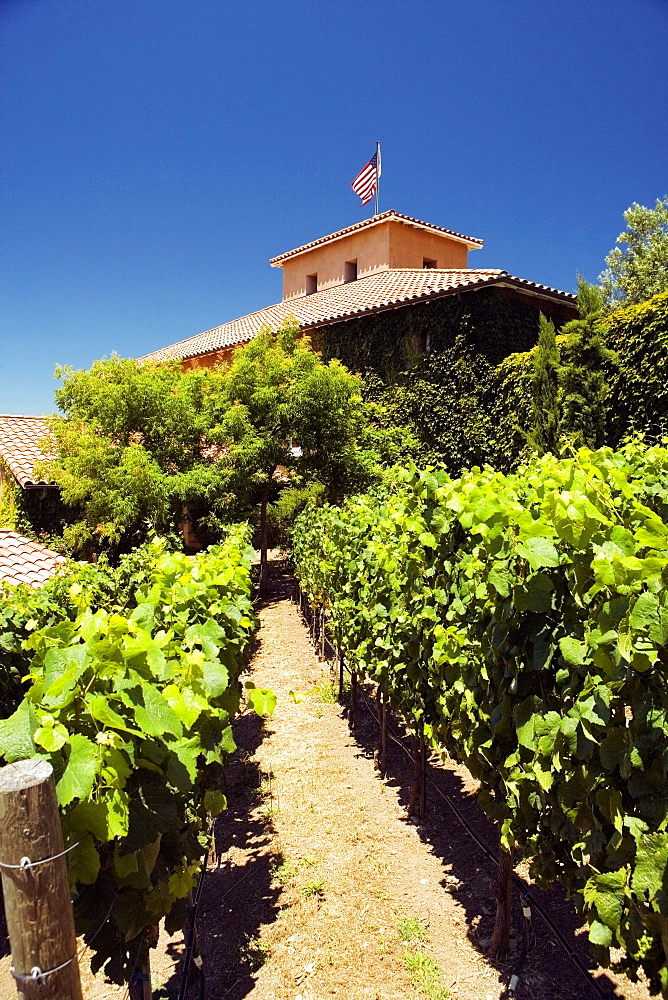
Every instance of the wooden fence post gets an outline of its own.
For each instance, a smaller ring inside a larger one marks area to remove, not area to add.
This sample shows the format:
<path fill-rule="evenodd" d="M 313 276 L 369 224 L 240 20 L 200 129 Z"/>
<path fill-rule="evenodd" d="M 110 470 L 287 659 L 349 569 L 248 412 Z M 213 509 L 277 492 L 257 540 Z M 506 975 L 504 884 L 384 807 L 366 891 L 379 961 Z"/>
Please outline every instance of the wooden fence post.
<path fill-rule="evenodd" d="M 351 674 L 350 702 L 349 723 L 351 730 L 354 731 L 356 727 L 357 717 L 356 719 L 357 707 L 357 691 L 358 679 L 356 670 L 353 670 Z"/>
<path fill-rule="evenodd" d="M 408 815 L 424 819 L 426 811 L 427 747 L 426 741 L 423 734 L 414 736 L 412 741 L 413 783 L 409 790 Z"/>
<path fill-rule="evenodd" d="M 380 684 L 377 689 L 377 704 L 379 715 L 380 743 L 378 758 L 378 769 L 381 777 L 385 777 L 386 771 L 387 731 L 387 705 L 386 700 L 382 686 Z"/>
<path fill-rule="evenodd" d="M 508 951 L 512 916 L 512 878 L 514 866 L 514 857 L 513 852 L 507 852 L 500 845 L 499 850 L 499 867 L 498 878 L 493 891 L 497 901 L 495 924 L 490 945 L 490 954 L 492 958 L 499 959 L 506 955 Z"/>
<path fill-rule="evenodd" d="M 422 733 L 419 743 L 419 754 L 420 758 L 419 763 L 419 818 L 424 819 L 426 812 L 427 769 L 427 757 L 428 757 L 426 741 Z"/>
<path fill-rule="evenodd" d="M 12 967 L 21 1000 L 78 1000 L 82 999 L 68 871 L 51 765 L 45 761 L 30 758 L 0 768 L 0 861 L 7 923 L 12 953 Z"/>
<path fill-rule="evenodd" d="M 339 681 L 338 694 L 338 698 L 339 702 L 343 700 L 344 682 L 344 657 L 340 648 L 338 648 Z"/>
<path fill-rule="evenodd" d="M 325 607 L 323 603 L 321 607 L 321 614 L 320 623 L 321 627 L 320 640 L 320 658 L 322 662 L 326 659 L 325 652 L 326 635 L 325 622 Z"/>
<path fill-rule="evenodd" d="M 150 956 L 147 955 L 145 961 L 139 964 L 137 969 L 131 978 L 128 991 L 129 1000 L 152 1000 L 152 992 L 150 970 Z"/>

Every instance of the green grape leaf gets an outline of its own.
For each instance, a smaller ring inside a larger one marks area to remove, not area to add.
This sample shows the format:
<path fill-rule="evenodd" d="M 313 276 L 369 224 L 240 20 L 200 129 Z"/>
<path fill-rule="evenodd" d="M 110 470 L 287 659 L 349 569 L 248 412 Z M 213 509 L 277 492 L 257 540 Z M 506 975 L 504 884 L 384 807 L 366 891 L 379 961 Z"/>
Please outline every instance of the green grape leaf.
<path fill-rule="evenodd" d="M 130 800 L 128 794 L 124 791 L 120 789 L 113 789 L 107 797 L 107 833 L 108 839 L 123 838 L 127 836 L 129 829 L 129 804 Z"/>
<path fill-rule="evenodd" d="M 35 746 L 32 738 L 38 727 L 38 722 L 34 707 L 25 699 L 18 708 L 9 718 L 0 721 L 0 755 L 7 764 L 30 757 L 35 754 Z"/>
<path fill-rule="evenodd" d="M 70 883 L 74 887 L 78 884 L 92 885 L 97 879 L 100 868 L 100 858 L 92 837 L 88 833 L 79 843 L 69 855 L 69 865 Z"/>
<path fill-rule="evenodd" d="M 514 587 L 514 602 L 518 611 L 547 612 L 551 610 L 553 585 L 548 576 L 543 573 L 535 573 L 520 585 Z"/>
<path fill-rule="evenodd" d="M 562 718 L 560 725 L 560 731 L 564 736 L 568 745 L 569 750 L 571 754 L 575 755 L 577 751 L 577 732 L 579 720 L 567 715 Z"/>
<path fill-rule="evenodd" d="M 222 731 L 219 742 L 219 748 L 221 752 L 229 755 L 235 752 L 237 746 L 234 739 L 233 730 L 231 726 L 228 726 Z"/>
<path fill-rule="evenodd" d="M 589 939 L 593 944 L 602 946 L 607 948 L 611 947 L 613 938 L 611 929 L 599 920 L 594 919 L 590 924 L 589 935 Z"/>
<path fill-rule="evenodd" d="M 535 720 L 533 714 L 521 724 L 517 726 L 516 731 L 518 742 L 523 746 L 531 750 L 535 750 Z"/>
<path fill-rule="evenodd" d="M 510 575 L 507 570 L 499 568 L 493 567 L 488 574 L 488 581 L 502 597 L 508 597 L 510 593 Z"/>
<path fill-rule="evenodd" d="M 663 647 L 668 641 L 668 609 L 660 606 L 657 596 L 647 592 L 639 595 L 630 614 L 629 623 L 630 627 L 638 631 L 647 628 L 650 639 L 658 645 Z"/>
<path fill-rule="evenodd" d="M 619 728 L 614 728 L 602 742 L 600 746 L 600 756 L 601 762 L 604 768 L 610 772 L 621 765 L 628 750 L 630 745 L 630 739 L 628 730 Z"/>
<path fill-rule="evenodd" d="M 186 868 L 174 873 L 169 877 L 168 886 L 170 896 L 175 899 L 185 898 L 194 887 L 197 880 L 197 873 Z"/>
<path fill-rule="evenodd" d="M 105 746 L 103 754 L 103 760 L 100 772 L 106 783 L 111 787 L 119 789 L 124 787 L 128 778 L 132 772 L 132 770 L 124 753 L 118 748 L 111 746 Z"/>
<path fill-rule="evenodd" d="M 225 795 L 219 790 L 206 790 L 204 797 L 204 806 L 208 813 L 214 816 L 226 809 L 227 805 L 227 800 Z"/>
<path fill-rule="evenodd" d="M 102 695 L 87 695 L 85 700 L 88 708 L 93 718 L 104 726 L 109 728 L 116 729 L 138 736 L 143 736 L 141 731 L 131 726 L 110 706 L 108 698 Z"/>
<path fill-rule="evenodd" d="M 74 798 L 85 799 L 91 792 L 98 769 L 99 759 L 98 747 L 90 740 L 79 734 L 73 734 L 68 743 L 69 753 L 66 757 L 65 769 L 57 784 L 57 795 L 60 806 L 68 805 Z"/>
<path fill-rule="evenodd" d="M 566 663 L 577 666 L 584 664 L 587 653 L 587 645 L 573 637 L 569 636 L 559 640 L 559 645 L 562 656 Z"/>
<path fill-rule="evenodd" d="M 50 719 L 37 729 L 33 735 L 34 742 L 50 753 L 57 751 L 68 741 L 69 734 L 65 727 L 60 723 L 56 723 L 54 719 Z"/>
<path fill-rule="evenodd" d="M 165 687 L 162 693 L 164 698 L 183 724 L 186 730 L 190 729 L 198 719 L 201 713 L 209 708 L 209 704 L 207 700 L 187 687 L 181 690 L 174 683 Z"/>
<path fill-rule="evenodd" d="M 77 802 L 69 813 L 67 819 L 68 825 L 71 830 L 78 834 L 92 833 L 99 841 L 104 842 L 110 839 L 108 833 L 108 823 L 107 819 L 108 807 L 107 803 L 93 801 Z"/>
<path fill-rule="evenodd" d="M 661 890 L 665 872 L 668 862 L 668 833 L 653 833 L 652 834 L 642 835 L 637 843 L 636 860 L 631 880 L 631 887 L 635 893 L 647 893 L 649 899 L 654 898 Z"/>
<path fill-rule="evenodd" d="M 208 618 L 205 623 L 190 626 L 186 631 L 185 638 L 189 644 L 199 644 L 208 658 L 212 660 L 216 660 L 220 649 L 225 641 L 225 632 L 221 626 L 212 618 Z"/>
<path fill-rule="evenodd" d="M 119 849 L 119 854 L 124 855 L 132 853 L 154 842 L 158 834 L 167 832 L 172 826 L 176 826 L 178 822 L 175 802 L 172 794 L 168 788 L 151 790 L 149 785 L 142 789 L 146 801 L 136 798 L 131 798 L 129 802 L 129 817 L 128 832 Z M 152 792 L 151 799 L 146 796 L 148 791 Z"/>
<path fill-rule="evenodd" d="M 623 910 L 627 880 L 627 869 L 623 868 L 616 871 L 603 873 L 592 877 L 586 883 L 583 894 L 586 902 L 595 906 L 600 920 L 608 927 L 614 931 L 618 928 Z"/>
<path fill-rule="evenodd" d="M 152 632 L 154 627 L 156 606 L 148 602 L 142 602 L 135 607 L 130 616 L 130 620 L 134 621 L 143 629 L 148 632 Z"/>
<path fill-rule="evenodd" d="M 170 784 L 186 794 L 192 789 L 197 777 L 197 765 L 200 756 L 203 752 L 198 735 L 190 739 L 181 739 L 170 745 L 172 751 L 169 757 L 167 767 L 167 778 Z"/>
<path fill-rule="evenodd" d="M 136 722 L 145 733 L 154 736 L 161 736 L 167 733 L 180 737 L 183 731 L 181 721 L 155 686 L 146 682 L 141 684 L 141 702 L 137 700 L 131 695 L 134 705 L 134 711 Z"/>
<path fill-rule="evenodd" d="M 205 690 L 210 697 L 218 697 L 225 691 L 229 683 L 229 674 L 227 669 L 220 661 L 206 660 L 203 665 L 203 678 Z"/>
<path fill-rule="evenodd" d="M 539 569 L 545 567 L 555 567 L 559 565 L 559 553 L 551 540 L 545 537 L 539 536 L 527 538 L 525 541 L 517 545 L 517 552 L 525 557 L 533 569 Z"/>
<path fill-rule="evenodd" d="M 275 693 L 268 689 L 263 689 L 254 687 L 249 689 L 247 688 L 246 695 L 248 700 L 256 714 L 262 717 L 273 714 L 277 700 Z"/>
<path fill-rule="evenodd" d="M 46 702 L 57 701 L 66 693 L 72 690 L 87 666 L 87 650 L 85 645 L 77 644 L 76 646 L 63 648 L 50 648 L 46 653 L 44 660 L 45 671 L 44 678 L 44 689 Z"/>

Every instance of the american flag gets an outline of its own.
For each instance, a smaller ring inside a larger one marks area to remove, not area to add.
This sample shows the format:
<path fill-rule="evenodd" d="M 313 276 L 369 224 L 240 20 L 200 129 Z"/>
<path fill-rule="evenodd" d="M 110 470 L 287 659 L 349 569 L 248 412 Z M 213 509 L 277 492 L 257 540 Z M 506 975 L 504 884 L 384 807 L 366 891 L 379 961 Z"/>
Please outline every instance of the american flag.
<path fill-rule="evenodd" d="M 379 152 L 377 151 L 371 159 L 362 169 L 352 182 L 352 188 L 362 199 L 361 205 L 365 205 L 372 199 L 376 191 L 378 179 L 381 174 L 381 168 Z"/>

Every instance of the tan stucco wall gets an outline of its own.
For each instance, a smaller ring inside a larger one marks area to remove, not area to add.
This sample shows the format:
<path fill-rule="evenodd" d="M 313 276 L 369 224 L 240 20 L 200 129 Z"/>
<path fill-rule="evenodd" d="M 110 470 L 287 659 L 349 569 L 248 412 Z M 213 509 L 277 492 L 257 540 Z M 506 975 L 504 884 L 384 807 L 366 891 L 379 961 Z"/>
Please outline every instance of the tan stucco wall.
<path fill-rule="evenodd" d="M 345 280 L 345 261 L 357 260 L 357 278 L 392 268 L 422 268 L 424 258 L 435 259 L 437 268 L 464 268 L 468 267 L 466 245 L 450 238 L 390 220 L 372 228 L 358 231 L 340 239 L 314 248 L 284 262 L 283 300 L 306 295 L 306 276 L 317 273 L 317 291 L 343 284 Z"/>
<path fill-rule="evenodd" d="M 189 358 L 183 359 L 181 363 L 184 370 L 193 369 L 210 368 L 221 364 L 229 365 L 236 350 L 240 347 L 245 345 L 242 344 L 229 347 L 221 348 L 210 353 Z"/>
<path fill-rule="evenodd" d="M 357 274 L 359 278 L 390 267 L 389 258 L 389 230 L 387 224 L 354 233 L 333 242 L 317 247 L 284 263 L 283 300 L 306 294 L 306 276 L 315 272 L 318 276 L 318 290 L 344 283 L 345 262 L 356 259 L 358 266 Z"/>
<path fill-rule="evenodd" d="M 227 366 L 231 364 L 236 351 L 246 346 L 248 342 L 244 342 L 234 345 L 220 348 L 209 353 L 189 358 L 182 359 L 181 363 L 184 370 L 195 369 L 206 369 L 222 365 Z M 296 333 L 298 338 L 307 337 L 312 336 L 308 331 L 300 330 Z"/>
<path fill-rule="evenodd" d="M 467 248 L 465 244 L 440 235 L 421 230 L 399 222 L 389 222 L 390 238 L 390 268 L 422 268 L 424 258 L 435 260 L 437 268 L 456 269 L 468 267 Z"/>

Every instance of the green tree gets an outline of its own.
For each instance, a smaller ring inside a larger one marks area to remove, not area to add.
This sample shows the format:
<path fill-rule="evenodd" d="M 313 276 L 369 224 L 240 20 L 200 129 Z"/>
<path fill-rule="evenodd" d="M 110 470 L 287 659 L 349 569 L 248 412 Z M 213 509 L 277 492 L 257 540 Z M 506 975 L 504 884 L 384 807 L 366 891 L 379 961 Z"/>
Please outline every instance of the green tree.
<path fill-rule="evenodd" d="M 604 293 L 599 286 L 588 283 L 578 274 L 578 307 L 581 318 L 569 322 L 562 328 L 558 343 L 560 362 L 558 373 L 559 389 L 559 436 L 570 439 L 575 446 L 601 447 L 605 442 L 609 392 L 608 378 L 611 368 L 615 363 L 615 354 L 605 346 L 601 323 L 604 307 Z"/>
<path fill-rule="evenodd" d="M 183 371 L 176 361 L 160 365 L 142 365 L 133 360 L 114 357 L 95 362 L 89 370 L 58 369 L 56 373 L 64 382 L 54 395 L 63 415 L 52 418 L 50 426 L 57 445 L 57 458 L 43 469 L 60 487 L 64 501 L 78 511 L 78 518 L 63 532 L 73 551 L 89 553 L 105 549 L 126 550 L 146 538 L 148 524 L 162 532 L 174 530 L 183 515 L 184 506 L 216 493 L 221 478 L 213 457 L 203 450 L 207 427 L 208 398 L 215 393 L 221 376 L 215 372 Z"/>
<path fill-rule="evenodd" d="M 540 454 L 557 451 L 560 435 L 559 389 L 559 355 L 554 324 L 541 313 L 540 320 L 538 345 L 534 348 L 534 360 L 532 380 L 532 426 L 527 435 L 527 442 L 530 448 Z"/>
<path fill-rule="evenodd" d="M 617 237 L 616 244 L 626 244 L 625 250 L 616 245 L 605 259 L 608 266 L 600 277 L 607 308 L 613 308 L 619 305 L 633 305 L 645 300 L 660 292 L 668 290 L 668 196 L 658 200 L 653 209 L 634 202 L 624 213 L 626 230 Z"/>
<path fill-rule="evenodd" d="M 338 500 L 352 490 L 368 484 L 374 473 L 374 455 L 358 447 L 357 440 L 365 425 L 360 380 L 335 359 L 325 363 L 304 338 L 298 338 L 296 325 L 286 324 L 277 334 L 261 333 L 243 349 L 235 353 L 230 368 L 223 373 L 217 395 L 211 399 L 211 427 L 207 437 L 221 449 L 218 464 L 226 486 L 213 514 L 224 514 L 225 505 L 248 510 L 259 507 L 261 564 L 260 569 L 260 590 L 265 589 L 267 565 L 267 507 L 284 487 L 298 488 L 321 483 L 326 499 Z"/>
<path fill-rule="evenodd" d="M 553 324 L 541 316 L 538 344 L 531 353 L 533 364 L 531 379 L 532 417 L 530 429 L 526 436 L 527 446 L 540 454 L 557 453 L 568 442 L 575 446 L 601 447 L 606 440 L 609 387 L 609 375 L 616 363 L 616 355 L 605 346 L 603 323 L 604 293 L 598 286 L 589 284 L 578 274 L 578 302 L 579 318 L 564 325 L 557 336 Z"/>
<path fill-rule="evenodd" d="M 127 550 L 145 539 L 150 525 L 161 532 L 174 531 L 187 513 L 193 516 L 210 541 L 219 537 L 223 524 L 259 515 L 262 556 L 261 582 L 266 583 L 267 505 L 284 487 L 307 488 L 320 483 L 324 497 L 335 500 L 375 477 L 375 455 L 356 444 L 365 423 L 360 380 L 336 360 L 325 364 L 306 339 L 297 338 L 297 326 L 288 324 L 274 336 L 265 331 L 236 353 L 229 367 L 183 371 L 176 361 L 153 366 L 115 357 L 96 362 L 88 371 L 59 370 L 63 383 L 55 398 L 64 415 L 51 419 L 59 457 L 45 468 L 61 488 L 64 500 L 80 512 L 76 522 L 65 530 L 74 551 Z"/>

